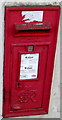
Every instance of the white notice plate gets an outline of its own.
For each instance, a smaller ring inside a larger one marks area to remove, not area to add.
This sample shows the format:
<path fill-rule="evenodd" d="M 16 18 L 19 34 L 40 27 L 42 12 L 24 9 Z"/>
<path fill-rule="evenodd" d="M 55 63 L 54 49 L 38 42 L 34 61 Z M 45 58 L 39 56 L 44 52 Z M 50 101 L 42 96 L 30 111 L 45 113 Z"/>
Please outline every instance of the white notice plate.
<path fill-rule="evenodd" d="M 39 54 L 37 53 L 33 54 L 23 54 L 21 55 L 21 59 L 20 72 L 20 80 L 27 79 L 36 79 L 38 74 L 38 68 Z"/>
<path fill-rule="evenodd" d="M 42 22 L 43 20 L 43 11 L 22 11 L 23 20 L 27 23 L 27 22 L 31 22 L 35 21 Z"/>

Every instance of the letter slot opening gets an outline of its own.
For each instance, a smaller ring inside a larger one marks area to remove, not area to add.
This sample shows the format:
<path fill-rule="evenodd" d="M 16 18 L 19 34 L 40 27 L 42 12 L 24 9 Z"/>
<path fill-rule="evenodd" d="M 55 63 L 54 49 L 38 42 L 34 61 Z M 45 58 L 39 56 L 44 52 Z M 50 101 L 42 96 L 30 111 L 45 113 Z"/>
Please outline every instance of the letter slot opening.
<path fill-rule="evenodd" d="M 38 34 L 44 35 L 48 35 L 50 32 L 51 28 L 51 24 L 47 22 L 43 23 L 24 23 L 26 24 L 20 23 L 15 23 L 15 36 L 25 36 L 26 35 L 27 37 L 28 33 L 30 35 L 40 35 Z"/>

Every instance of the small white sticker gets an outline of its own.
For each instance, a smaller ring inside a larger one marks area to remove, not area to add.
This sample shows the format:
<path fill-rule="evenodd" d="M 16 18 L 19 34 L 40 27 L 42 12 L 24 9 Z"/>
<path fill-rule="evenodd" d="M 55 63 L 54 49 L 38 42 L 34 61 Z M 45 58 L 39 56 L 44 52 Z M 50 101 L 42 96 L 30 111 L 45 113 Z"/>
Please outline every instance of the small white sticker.
<path fill-rule="evenodd" d="M 39 58 L 39 54 L 35 53 L 37 54 L 23 54 L 21 55 L 21 59 L 20 72 L 20 80 L 27 79 L 36 79 L 38 74 L 38 64 Z"/>
<path fill-rule="evenodd" d="M 30 22 L 37 21 L 42 22 L 43 18 L 43 11 L 22 11 L 22 16 L 24 16 L 23 20 L 25 20 L 25 22 Z"/>

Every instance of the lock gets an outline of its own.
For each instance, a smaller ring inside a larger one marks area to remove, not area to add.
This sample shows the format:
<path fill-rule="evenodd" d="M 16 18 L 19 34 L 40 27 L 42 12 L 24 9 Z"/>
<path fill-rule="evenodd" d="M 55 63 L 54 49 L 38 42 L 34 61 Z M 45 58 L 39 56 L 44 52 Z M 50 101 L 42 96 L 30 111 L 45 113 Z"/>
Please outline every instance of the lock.
<path fill-rule="evenodd" d="M 29 45 L 28 47 L 28 51 L 34 51 L 34 46 L 33 45 Z"/>

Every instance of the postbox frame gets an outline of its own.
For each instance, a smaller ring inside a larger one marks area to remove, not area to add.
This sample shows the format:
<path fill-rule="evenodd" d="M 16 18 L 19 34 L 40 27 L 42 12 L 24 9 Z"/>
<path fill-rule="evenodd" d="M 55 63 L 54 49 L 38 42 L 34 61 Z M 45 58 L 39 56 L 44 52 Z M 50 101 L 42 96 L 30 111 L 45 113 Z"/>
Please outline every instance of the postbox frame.
<path fill-rule="evenodd" d="M 17 111 L 19 112 L 13 111 L 14 112 L 10 111 L 9 107 L 10 109 L 10 102 L 9 104 L 8 100 L 10 97 L 11 91 L 11 87 L 10 89 L 8 84 L 10 83 L 8 79 L 6 79 L 6 61 L 5 63 L 6 59 L 6 55 L 5 57 L 6 52 L 8 52 L 6 46 L 7 44 L 9 49 L 10 49 L 9 47 L 9 43 L 7 43 L 6 36 L 7 35 L 6 31 L 8 20 L 9 18 L 7 16 L 12 9 L 12 11 L 17 10 L 17 11 L 20 10 L 29 10 L 27 9 L 32 10 L 44 10 L 44 12 L 47 8 L 48 12 L 50 10 L 55 10 L 59 13 L 57 13 L 58 17 L 60 16 L 60 7 L 56 6 L 51 6 L 53 7 L 47 6 L 49 7 L 6 7 L 5 10 L 5 16 L 6 14 L 5 19 L 6 19 L 5 24 L 5 36 L 4 51 L 5 49 L 4 54 L 4 90 L 3 88 L 4 92 L 3 99 L 4 99 L 3 104 L 3 117 L 14 117 L 19 116 L 32 115 L 43 114 L 47 114 L 48 112 L 49 103 L 50 97 L 51 86 L 52 80 L 53 69 L 54 63 L 54 59 L 56 47 L 57 36 L 58 28 L 59 19 L 56 20 L 56 24 L 57 26 L 55 35 L 56 37 L 53 43 L 50 45 L 50 42 L 46 43 L 48 42 L 42 43 L 44 42 L 40 43 L 43 45 L 47 44 L 45 45 L 49 45 L 50 49 L 50 51 L 54 52 L 53 53 L 52 62 L 51 64 L 51 61 L 50 62 L 48 58 L 48 66 L 50 66 L 51 72 L 50 76 L 48 75 L 49 71 L 49 67 L 47 68 L 47 72 L 46 72 L 48 80 L 48 83 L 46 78 L 46 81 L 45 79 L 44 89 L 43 102 L 42 106 L 44 106 L 40 109 L 25 110 L 19 111 L 21 112 Z M 49 51 L 48 55 L 50 59 L 51 59 L 50 53 Z M 54 43 L 54 48 L 53 46 Z M 17 46 L 16 44 L 15 46 Z M 5 102 L 6 100 L 6 104 Z"/>

